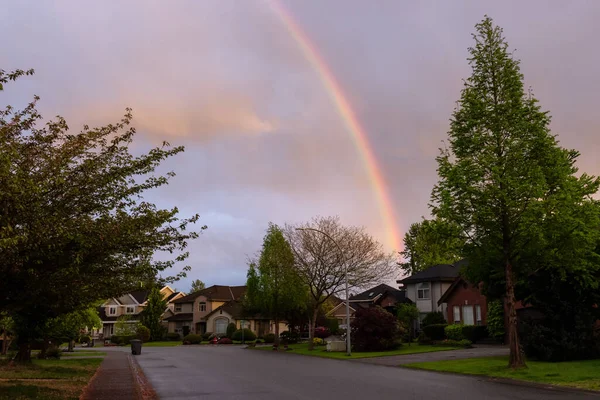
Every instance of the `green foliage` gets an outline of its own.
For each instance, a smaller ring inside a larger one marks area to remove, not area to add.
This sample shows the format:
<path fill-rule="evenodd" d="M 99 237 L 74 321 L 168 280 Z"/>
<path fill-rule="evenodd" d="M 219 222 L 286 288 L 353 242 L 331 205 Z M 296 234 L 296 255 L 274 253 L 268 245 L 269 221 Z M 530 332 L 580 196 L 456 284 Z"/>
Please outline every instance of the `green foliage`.
<path fill-rule="evenodd" d="M 267 344 L 274 343 L 275 341 L 275 335 L 273 333 L 269 333 L 264 336 L 264 343 Z"/>
<path fill-rule="evenodd" d="M 200 344 L 202 341 L 202 336 L 197 334 L 189 334 L 185 336 L 182 341 L 185 343 L 194 344 Z"/>
<path fill-rule="evenodd" d="M 435 341 L 431 344 L 434 346 L 439 346 L 458 347 L 468 348 L 472 347 L 472 343 L 470 340 L 466 339 L 457 340 L 451 339 L 447 339 L 439 341 Z"/>
<path fill-rule="evenodd" d="M 149 329 L 145 326 L 141 325 L 139 325 L 136 332 L 136 337 L 144 343 L 149 341 L 151 337 L 151 333 Z"/>
<path fill-rule="evenodd" d="M 162 324 L 161 320 L 164 313 L 167 308 L 167 302 L 160 291 L 159 287 L 155 285 L 150 290 L 148 296 L 146 305 L 141 314 L 141 323 L 150 330 L 150 340 L 154 341 L 158 341 L 162 339 L 165 332 L 165 328 Z"/>
<path fill-rule="evenodd" d="M 197 279 L 193 281 L 192 280 L 190 292 L 192 293 L 195 292 L 205 289 L 205 285 L 204 282 L 199 279 Z"/>
<path fill-rule="evenodd" d="M 443 324 L 435 324 L 424 326 L 422 330 L 428 339 L 435 340 L 442 340 L 446 338 L 446 334 L 445 329 L 449 326 L 445 323 Z"/>
<path fill-rule="evenodd" d="M 187 231 L 187 227 L 198 220 L 198 215 L 185 219 L 179 219 L 177 208 L 160 209 L 143 198 L 148 190 L 165 185 L 174 174 L 169 172 L 164 176 L 155 174 L 156 168 L 165 160 L 183 151 L 183 147 L 172 148 L 166 143 L 136 157 L 131 151 L 135 129 L 130 127 L 132 116 L 129 109 L 120 122 L 97 128 L 84 127 L 80 132 L 69 131 L 65 119 L 44 120 L 36 108 L 36 98 L 21 111 L 8 106 L 0 111 L 0 202 L 2 209 L 0 216 L 0 241 L 2 245 L 2 262 L 0 266 L 0 310 L 9 310 L 18 323 L 20 341 L 28 342 L 42 331 L 47 320 L 76 311 L 95 301 L 121 295 L 135 289 L 140 281 L 152 277 L 187 258 L 186 245 L 199 234 Z M 6 73 L 1 71 L 0 84 L 15 79 L 24 72 Z M 152 256 L 157 252 L 174 255 L 172 259 Z M 181 273 L 167 278 L 172 280 L 184 275 L 190 267 L 184 267 Z"/>
<path fill-rule="evenodd" d="M 181 338 L 180 334 L 176 332 L 171 332 L 167 333 L 166 337 L 168 341 L 179 341 Z"/>
<path fill-rule="evenodd" d="M 464 241 L 462 233 L 459 226 L 440 218 L 431 220 L 423 219 L 421 222 L 412 224 L 404 237 L 404 249 L 400 254 L 405 261 L 398 264 L 407 275 L 411 275 L 437 264 L 451 264 L 460 260 Z"/>
<path fill-rule="evenodd" d="M 241 330 L 236 330 L 233 334 L 231 338 L 232 340 L 237 341 L 248 341 L 252 341 L 256 340 L 256 334 L 246 327 L 243 331 Z"/>
<path fill-rule="evenodd" d="M 460 341 L 465 339 L 463 332 L 463 329 L 464 325 L 460 324 L 452 324 L 454 325 L 449 325 L 445 327 L 444 332 L 445 332 L 445 336 L 450 340 Z"/>
<path fill-rule="evenodd" d="M 234 332 L 237 330 L 236 325 L 235 323 L 229 323 L 227 327 L 226 333 L 226 337 L 230 338 L 231 339 Z"/>
<path fill-rule="evenodd" d="M 51 347 L 53 348 L 49 348 L 46 352 L 45 355 L 47 359 L 60 359 L 62 355 L 62 351 L 57 347 Z"/>
<path fill-rule="evenodd" d="M 380 307 L 371 307 L 373 308 L 360 309 L 355 313 L 355 317 L 351 324 L 351 329 L 353 349 L 357 351 L 382 351 L 394 349 L 398 347 L 399 331 L 398 322 L 394 316 Z"/>
<path fill-rule="evenodd" d="M 136 336 L 139 326 L 141 325 L 139 321 L 134 319 L 128 315 L 121 315 L 117 320 L 114 326 L 114 334 L 118 336 Z"/>
<path fill-rule="evenodd" d="M 298 343 L 300 339 L 300 335 L 296 332 L 285 331 L 280 334 L 281 339 L 286 341 L 285 342 L 289 344 L 293 344 Z"/>
<path fill-rule="evenodd" d="M 326 318 L 324 326 L 329 330 L 332 335 L 337 335 L 339 332 L 339 322 L 337 319 L 331 318 Z"/>
<path fill-rule="evenodd" d="M 419 311 L 416 305 L 412 303 L 402 303 L 397 308 L 397 317 L 404 331 L 408 332 L 408 343 L 412 342 L 414 335 L 415 322 L 419 319 Z"/>
<path fill-rule="evenodd" d="M 494 300 L 488 302 L 487 307 L 487 316 L 486 320 L 488 333 L 490 337 L 498 341 L 500 341 L 504 338 L 505 334 L 504 319 L 504 308 L 501 300 Z"/>
<path fill-rule="evenodd" d="M 112 335 L 110 339 L 112 344 L 113 343 L 119 345 L 129 345 L 131 340 L 138 339 L 136 335 Z"/>
<path fill-rule="evenodd" d="M 324 339 L 316 337 L 314 338 L 313 339 L 313 344 L 316 346 L 321 346 L 325 344 L 325 343 Z"/>
<path fill-rule="evenodd" d="M 447 324 L 447 323 L 442 312 L 436 311 L 438 312 L 431 312 L 427 314 L 424 318 L 422 322 L 422 326 L 425 327 L 429 325 L 438 324 Z"/>
<path fill-rule="evenodd" d="M 25 71 L 17 69 L 17 70 L 9 72 L 8 73 L 4 70 L 0 69 L 0 91 L 4 90 L 3 89 L 3 84 L 5 84 L 9 82 L 10 81 L 14 81 L 21 76 L 32 75 L 34 74 L 34 70 L 32 69 Z"/>
<path fill-rule="evenodd" d="M 210 332 L 206 332 L 202 335 L 202 339 L 205 341 L 208 341 L 211 336 L 214 333 Z"/>
<path fill-rule="evenodd" d="M 102 324 L 95 305 L 87 308 L 69 313 L 46 321 L 45 329 L 40 333 L 40 337 L 46 337 L 55 342 L 70 342 L 78 339 L 83 328 L 101 328 Z"/>

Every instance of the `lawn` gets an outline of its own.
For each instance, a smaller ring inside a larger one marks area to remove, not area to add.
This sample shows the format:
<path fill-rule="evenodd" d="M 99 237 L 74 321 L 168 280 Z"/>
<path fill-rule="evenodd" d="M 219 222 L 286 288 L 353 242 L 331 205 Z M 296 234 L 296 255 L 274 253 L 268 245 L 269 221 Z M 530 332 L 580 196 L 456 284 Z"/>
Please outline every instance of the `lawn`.
<path fill-rule="evenodd" d="M 434 352 L 460 349 L 457 347 L 448 347 L 421 345 L 414 344 L 410 346 L 404 345 L 396 350 L 377 352 L 352 352 L 351 357 L 348 357 L 345 352 L 328 352 L 325 350 L 325 346 L 318 346 L 312 351 L 308 349 L 308 343 L 302 343 L 289 345 L 290 351 L 287 352 L 291 353 L 314 356 L 327 358 L 344 359 L 355 359 L 377 357 L 401 355 Z M 272 350 L 272 346 L 263 346 L 255 348 L 262 350 Z"/>
<path fill-rule="evenodd" d="M 181 341 L 156 341 L 154 342 L 147 342 L 142 344 L 142 347 L 171 347 L 183 345 Z"/>
<path fill-rule="evenodd" d="M 7 362 L 0 363 L 0 400 L 6 400 L 36 399 L 53 400 L 78 399 L 82 390 L 91 378 L 102 361 L 99 357 L 94 359 L 33 360 L 31 364 L 26 365 L 20 364 L 11 367 Z"/>
<path fill-rule="evenodd" d="M 483 375 L 492 377 L 505 378 L 549 384 L 559 385 L 591 390 L 600 390 L 600 360 L 577 361 L 556 363 L 527 361 L 528 369 L 513 371 L 507 367 L 508 357 L 490 357 L 482 358 L 416 363 L 405 365 L 403 367 L 476 375 Z"/>
<path fill-rule="evenodd" d="M 89 356 L 106 356 L 106 352 L 94 351 L 79 351 L 77 350 L 73 352 L 64 352 L 62 353 L 62 357 L 70 357 Z"/>

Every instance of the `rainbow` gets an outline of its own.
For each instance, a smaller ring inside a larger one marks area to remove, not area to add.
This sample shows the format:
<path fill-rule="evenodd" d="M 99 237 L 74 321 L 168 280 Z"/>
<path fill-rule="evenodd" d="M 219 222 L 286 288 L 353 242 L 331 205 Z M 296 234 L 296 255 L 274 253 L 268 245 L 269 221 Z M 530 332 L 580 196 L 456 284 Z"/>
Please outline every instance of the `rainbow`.
<path fill-rule="evenodd" d="M 268 1 L 272 8 L 283 22 L 290 35 L 298 45 L 306 58 L 318 75 L 323 85 L 326 89 L 347 129 L 350 134 L 364 164 L 371 181 L 377 200 L 381 217 L 385 226 L 388 244 L 392 249 L 400 251 L 402 247 L 401 232 L 398 227 L 393 205 L 383 174 L 378 164 L 366 133 L 357 118 L 339 83 L 319 53 L 316 47 L 282 4 L 275 0 Z"/>

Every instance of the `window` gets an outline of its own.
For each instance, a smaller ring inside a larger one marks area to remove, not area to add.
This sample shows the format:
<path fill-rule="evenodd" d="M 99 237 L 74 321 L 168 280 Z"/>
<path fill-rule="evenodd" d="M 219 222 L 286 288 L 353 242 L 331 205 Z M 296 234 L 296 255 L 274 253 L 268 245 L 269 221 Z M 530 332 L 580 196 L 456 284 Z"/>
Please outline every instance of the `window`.
<path fill-rule="evenodd" d="M 430 283 L 428 282 L 424 282 L 417 285 L 417 298 L 420 299 L 430 299 Z"/>
<path fill-rule="evenodd" d="M 455 324 L 459 324 L 461 321 L 460 311 L 460 307 L 458 306 L 453 306 L 453 320 Z"/>
<path fill-rule="evenodd" d="M 199 311 L 201 312 L 205 312 L 206 310 L 206 304 L 205 302 L 201 302 L 200 304 L 199 302 Z"/>
<path fill-rule="evenodd" d="M 180 304 L 176 304 L 175 307 L 175 312 L 181 312 L 182 310 L 182 305 Z"/>
<path fill-rule="evenodd" d="M 127 314 L 131 314 L 135 313 L 135 307 L 133 306 L 127 306 L 126 308 L 126 312 Z"/>
<path fill-rule="evenodd" d="M 482 325 L 482 321 L 481 306 L 479 305 L 475 305 L 476 323 L 476 325 L 480 326 Z"/>
<path fill-rule="evenodd" d="M 463 317 L 463 321 L 464 325 L 474 325 L 474 323 L 473 306 L 469 305 L 464 305 L 462 308 Z"/>
<path fill-rule="evenodd" d="M 109 313 L 107 314 L 112 315 L 116 315 L 117 311 L 117 307 L 113 306 L 112 306 L 108 308 Z"/>
<path fill-rule="evenodd" d="M 218 334 L 225 334 L 227 331 L 228 320 L 224 318 L 220 318 L 215 321 L 215 333 Z"/>

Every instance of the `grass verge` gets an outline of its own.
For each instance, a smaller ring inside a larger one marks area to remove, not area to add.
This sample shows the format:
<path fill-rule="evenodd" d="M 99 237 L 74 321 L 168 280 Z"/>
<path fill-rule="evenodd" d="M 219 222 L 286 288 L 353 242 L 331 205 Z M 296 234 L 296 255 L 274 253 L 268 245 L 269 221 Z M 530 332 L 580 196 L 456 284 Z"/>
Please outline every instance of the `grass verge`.
<path fill-rule="evenodd" d="M 31 364 L 19 364 L 12 366 L 5 362 L 0 365 L 0 400 L 17 400 L 34 399 L 55 400 L 78 399 L 83 389 L 102 361 L 99 357 L 92 359 L 33 360 Z"/>
<path fill-rule="evenodd" d="M 316 346 L 314 350 L 308 350 L 308 343 L 288 345 L 291 353 L 314 356 L 327 358 L 342 359 L 354 359 L 378 357 L 402 355 L 454 350 L 459 349 L 458 347 L 448 347 L 421 345 L 414 344 L 410 346 L 406 345 L 401 346 L 399 349 L 379 352 L 353 352 L 350 358 L 343 352 L 328 352 L 325 350 L 325 346 Z M 255 349 L 268 350 L 272 351 L 272 346 L 262 346 Z"/>
<path fill-rule="evenodd" d="M 514 370 L 508 368 L 508 357 L 488 357 L 486 358 L 479 358 L 417 363 L 402 365 L 404 367 L 434 371 L 447 372 L 503 378 L 548 384 L 558 385 L 590 390 L 600 391 L 600 360 L 593 360 L 562 362 L 558 363 L 531 361 L 527 361 L 528 369 Z"/>
<path fill-rule="evenodd" d="M 149 342 L 143 343 L 142 348 L 145 347 L 173 347 L 182 345 L 182 341 L 157 341 L 153 342 Z"/>

